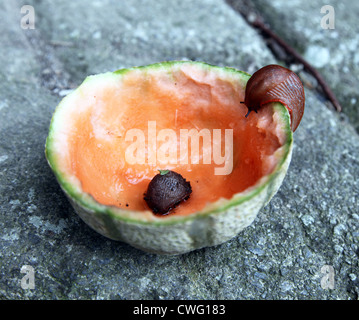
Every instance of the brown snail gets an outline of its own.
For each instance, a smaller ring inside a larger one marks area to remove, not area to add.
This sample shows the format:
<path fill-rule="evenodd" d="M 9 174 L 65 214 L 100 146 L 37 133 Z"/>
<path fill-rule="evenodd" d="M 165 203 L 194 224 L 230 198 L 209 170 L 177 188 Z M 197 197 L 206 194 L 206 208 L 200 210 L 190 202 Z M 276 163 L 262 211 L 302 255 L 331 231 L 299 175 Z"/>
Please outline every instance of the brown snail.
<path fill-rule="evenodd" d="M 304 112 L 305 98 L 303 85 L 300 79 L 293 71 L 278 65 L 267 65 L 254 73 L 248 81 L 245 92 L 245 100 L 244 102 L 248 109 L 247 117 L 251 111 L 255 111 L 255 112 L 265 104 L 272 102 L 279 102 L 286 106 L 290 114 L 291 120 L 291 130 L 294 132 L 297 128 L 302 118 Z"/>
<path fill-rule="evenodd" d="M 163 215 L 167 214 L 179 204 L 183 201 L 187 200 L 192 192 L 191 184 L 178 173 L 173 171 L 167 170 L 158 170 L 161 172 L 155 176 L 150 182 L 146 193 L 144 199 L 155 214 Z"/>

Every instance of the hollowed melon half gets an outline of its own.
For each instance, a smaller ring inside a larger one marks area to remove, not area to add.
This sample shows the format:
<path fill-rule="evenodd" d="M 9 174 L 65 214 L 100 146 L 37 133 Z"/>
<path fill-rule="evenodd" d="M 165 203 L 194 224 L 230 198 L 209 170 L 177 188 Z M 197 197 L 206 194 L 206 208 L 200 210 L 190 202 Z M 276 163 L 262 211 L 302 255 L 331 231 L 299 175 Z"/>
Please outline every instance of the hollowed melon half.
<path fill-rule="evenodd" d="M 230 239 L 253 221 L 258 212 L 274 195 L 282 183 L 290 162 L 292 147 L 292 136 L 289 113 L 281 103 L 268 104 L 256 113 L 252 111 L 246 119 L 247 107 L 243 104 L 245 87 L 250 75 L 231 68 L 222 68 L 198 62 L 184 61 L 174 61 L 120 70 L 115 72 L 89 76 L 78 88 L 63 99 L 56 109 L 52 119 L 46 144 L 46 157 L 62 188 L 79 215 L 88 225 L 106 237 L 126 242 L 145 251 L 167 254 L 179 254 L 203 247 L 217 245 Z M 179 205 L 166 216 L 159 216 L 150 211 L 144 199 L 144 194 L 151 179 L 157 174 L 159 170 L 172 170 L 181 174 L 192 185 L 192 193 L 189 199 Z M 191 131 L 198 134 L 198 145 L 192 145 L 191 138 L 187 139 L 187 146 L 181 143 L 186 141 L 185 133 Z M 217 151 L 217 162 L 214 156 L 215 147 Z M 231 139 L 225 139 L 225 131 Z"/>

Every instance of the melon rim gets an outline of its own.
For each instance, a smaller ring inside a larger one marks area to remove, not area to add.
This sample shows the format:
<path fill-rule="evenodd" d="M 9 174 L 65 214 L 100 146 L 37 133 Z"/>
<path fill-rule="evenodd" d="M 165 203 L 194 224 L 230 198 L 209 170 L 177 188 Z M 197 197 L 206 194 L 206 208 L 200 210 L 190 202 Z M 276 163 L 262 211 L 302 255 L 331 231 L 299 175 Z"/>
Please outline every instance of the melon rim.
<path fill-rule="evenodd" d="M 112 219 L 134 224 L 158 226 L 173 225 L 185 223 L 200 218 L 219 215 L 231 208 L 253 199 L 265 189 L 282 172 L 288 170 L 285 164 L 289 162 L 293 145 L 293 139 L 292 132 L 290 128 L 290 115 L 286 107 L 282 104 L 278 102 L 271 103 L 281 122 L 282 126 L 281 130 L 285 135 L 286 140 L 281 147 L 282 151 L 281 156 L 275 168 L 271 174 L 264 176 L 254 185 L 243 192 L 234 194 L 231 199 L 220 199 L 212 204 L 216 204 L 214 208 L 206 209 L 184 216 L 170 215 L 163 217 L 158 217 L 152 214 L 150 218 L 144 216 L 142 211 L 123 209 L 113 206 L 104 205 L 98 202 L 89 194 L 74 186 L 61 169 L 56 160 L 56 151 L 54 147 L 54 143 L 56 131 L 56 126 L 60 124 L 57 115 L 63 101 L 70 95 L 75 93 L 81 86 L 79 87 L 62 100 L 56 108 L 51 120 L 49 128 L 49 133 L 45 145 L 45 156 L 62 190 L 75 204 L 96 215 L 106 216 Z M 90 81 L 100 76 L 111 76 L 115 75 L 120 77 L 133 70 L 147 71 L 153 69 L 161 69 L 165 70 L 176 65 L 188 64 L 198 66 L 210 71 L 219 72 L 230 73 L 246 83 L 249 79 L 251 75 L 243 71 L 230 67 L 221 67 L 198 61 L 189 61 L 166 61 L 143 66 L 139 66 L 121 69 L 114 71 L 86 77 L 83 83 Z"/>

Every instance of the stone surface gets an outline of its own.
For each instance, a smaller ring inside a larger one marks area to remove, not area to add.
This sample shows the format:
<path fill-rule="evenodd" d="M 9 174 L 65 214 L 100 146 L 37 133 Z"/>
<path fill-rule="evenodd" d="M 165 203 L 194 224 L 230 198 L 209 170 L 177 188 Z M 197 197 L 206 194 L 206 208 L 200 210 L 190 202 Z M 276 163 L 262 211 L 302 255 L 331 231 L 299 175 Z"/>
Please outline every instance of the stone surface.
<path fill-rule="evenodd" d="M 275 60 L 262 39 L 225 2 L 212 0 L 204 1 L 147 1 L 93 1 L 89 4 L 67 0 L 59 2 L 31 1 L 36 13 L 36 30 L 23 30 L 20 26 L 22 1 L 1 2 L 0 19 L 2 28 L 0 65 L 0 299 L 357 299 L 359 294 L 358 266 L 359 244 L 359 181 L 359 138 L 352 125 L 326 107 L 320 94 L 307 88 L 306 110 L 303 120 L 294 136 L 295 142 L 292 162 L 287 176 L 279 192 L 260 213 L 254 224 L 230 241 L 217 247 L 203 249 L 179 256 L 160 256 L 144 253 L 125 244 L 106 239 L 89 228 L 76 216 L 57 183 L 44 157 L 44 145 L 52 112 L 64 94 L 76 86 L 89 74 L 169 59 L 192 59 L 235 67 L 250 72 Z M 21 267 L 31 265 L 35 271 L 35 289 L 21 288 Z M 335 273 L 334 289 L 323 289 L 321 268 L 325 265 L 331 265 Z"/>

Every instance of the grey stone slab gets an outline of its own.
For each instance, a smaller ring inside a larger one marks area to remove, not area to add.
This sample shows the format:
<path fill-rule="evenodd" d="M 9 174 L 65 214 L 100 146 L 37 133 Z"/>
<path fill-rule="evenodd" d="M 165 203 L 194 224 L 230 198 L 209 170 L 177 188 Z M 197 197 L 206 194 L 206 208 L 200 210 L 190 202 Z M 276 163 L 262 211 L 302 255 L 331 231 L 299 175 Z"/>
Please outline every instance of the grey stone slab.
<path fill-rule="evenodd" d="M 307 99 L 304 118 L 294 136 L 295 140 L 292 163 L 280 191 L 260 214 L 252 225 L 235 238 L 222 245 L 203 249 L 179 256 L 160 256 L 144 253 L 125 244 L 106 239 L 86 226 L 74 212 L 60 189 L 44 157 L 44 146 L 51 115 L 63 92 L 79 83 L 88 74 L 170 59 L 189 58 L 235 67 L 252 72 L 261 65 L 276 62 L 261 39 L 224 1 L 207 1 L 159 1 L 94 1 L 86 5 L 81 1 L 31 1 L 37 17 L 35 30 L 22 30 L 19 26 L 20 1 L 10 5 L 1 3 L 0 21 L 7 21 L 0 36 L 7 49 L 1 48 L 0 67 L 0 299 L 358 299 L 359 190 L 358 179 L 359 139 L 353 127 L 336 114 L 327 109 L 317 92 L 306 89 Z M 35 272 L 35 289 L 21 288 L 21 267 L 31 265 Z M 323 265 L 331 265 L 335 273 L 334 290 L 321 287 Z"/>
<path fill-rule="evenodd" d="M 234 65 L 249 72 L 254 72 L 259 66 L 269 62 L 274 62 L 274 58 L 268 50 L 263 42 L 253 40 L 259 39 L 254 30 L 250 29 L 242 19 L 225 4 L 221 1 L 217 2 L 212 0 L 192 1 L 148 1 L 140 0 L 114 1 L 106 0 L 102 1 L 80 2 L 62 1 L 46 2 L 33 0 L 29 1 L 39 12 L 37 23 L 37 28 L 41 29 L 42 34 L 45 39 L 56 46 L 56 53 L 77 84 L 89 74 L 104 72 L 125 67 L 148 64 L 159 61 L 188 59 L 193 60 L 204 60 L 209 63 L 220 65 Z"/>

